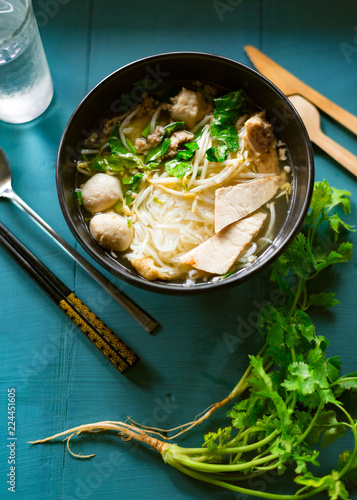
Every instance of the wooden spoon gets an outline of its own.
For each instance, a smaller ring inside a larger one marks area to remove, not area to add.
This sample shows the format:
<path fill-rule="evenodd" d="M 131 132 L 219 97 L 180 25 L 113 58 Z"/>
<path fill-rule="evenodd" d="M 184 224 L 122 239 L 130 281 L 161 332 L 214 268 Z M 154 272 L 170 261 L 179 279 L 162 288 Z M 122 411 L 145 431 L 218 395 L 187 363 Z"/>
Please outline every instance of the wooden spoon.
<path fill-rule="evenodd" d="M 316 107 L 306 99 L 299 95 L 288 96 L 290 100 L 300 115 L 306 127 L 311 141 L 317 145 L 343 166 L 356 176 L 357 176 L 357 157 L 323 133 L 320 126 L 320 114 Z"/>

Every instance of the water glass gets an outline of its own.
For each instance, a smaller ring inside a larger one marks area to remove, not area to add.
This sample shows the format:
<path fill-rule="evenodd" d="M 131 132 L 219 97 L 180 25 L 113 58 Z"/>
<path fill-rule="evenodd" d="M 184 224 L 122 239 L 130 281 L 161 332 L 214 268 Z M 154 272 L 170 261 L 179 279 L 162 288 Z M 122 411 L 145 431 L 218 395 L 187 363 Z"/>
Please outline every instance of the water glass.
<path fill-rule="evenodd" d="M 53 85 L 49 69 L 32 6 L 31 0 L 0 0 L 0 120 L 11 123 L 25 123 L 39 116 L 50 104 L 53 94 Z"/>

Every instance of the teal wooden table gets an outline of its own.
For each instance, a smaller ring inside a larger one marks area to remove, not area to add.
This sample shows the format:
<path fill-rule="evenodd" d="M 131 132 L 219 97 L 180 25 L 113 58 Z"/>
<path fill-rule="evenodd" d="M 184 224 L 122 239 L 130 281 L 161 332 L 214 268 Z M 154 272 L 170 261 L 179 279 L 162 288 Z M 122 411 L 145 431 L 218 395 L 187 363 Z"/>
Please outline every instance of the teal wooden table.
<path fill-rule="evenodd" d="M 0 498 L 12 498 L 7 486 L 6 408 L 8 388 L 15 387 L 17 398 L 16 498 L 29 500 L 116 499 L 134 500 L 165 499 L 241 499 L 240 495 L 216 489 L 182 476 L 164 464 L 159 455 L 143 447 L 121 442 L 114 436 L 102 435 L 79 438 L 73 445 L 74 452 L 97 453 L 91 461 L 80 461 L 69 456 L 62 442 L 47 446 L 30 447 L 26 441 L 43 437 L 80 424 L 103 420 L 122 420 L 128 415 L 145 424 L 168 428 L 190 420 L 205 407 L 227 395 L 246 367 L 248 354 L 257 352 L 261 340 L 252 327 L 262 301 L 268 298 L 267 272 L 238 287 L 196 297 L 177 297 L 152 294 L 113 279 L 117 285 L 160 321 L 162 327 L 155 335 L 149 335 L 18 209 L 1 200 L 1 220 L 142 357 L 142 362 L 122 377 L 4 252 L 0 250 L 0 364 L 1 370 L 0 407 Z M 71 113 L 90 88 L 115 69 L 138 58 L 164 51 L 188 50 L 205 51 L 223 55 L 251 65 L 243 50 L 244 45 L 254 45 L 333 101 L 357 116 L 357 5 L 355 0 L 340 2 L 329 0 L 289 2 L 281 0 L 181 0 L 121 2 L 92 0 L 39 0 L 34 4 L 55 86 L 54 101 L 42 117 L 25 125 L 0 124 L 0 144 L 6 151 L 13 165 L 14 188 L 47 222 L 74 246 L 78 247 L 63 218 L 56 195 L 55 160 L 60 137 Z M 330 354 L 342 356 L 345 373 L 357 370 L 356 306 L 357 266 L 355 259 L 330 275 L 331 284 L 342 303 L 331 312 L 319 314 L 314 320 L 320 332 L 331 340 Z M 356 220 L 357 180 L 319 150 L 315 148 L 316 178 L 352 192 L 352 222 Z M 357 138 L 323 116 L 323 130 L 357 155 Z M 280 492 L 293 489 L 292 480 L 269 478 L 264 481 L 256 480 L 255 488 Z M 210 422 L 181 442 L 198 445 L 203 431 L 224 424 L 224 410 Z M 322 457 L 323 467 L 334 466 L 338 450 L 349 446 L 346 437 L 340 446 Z M 227 332 L 236 342 L 226 344 Z M 357 232 L 349 236 L 357 245 Z"/>

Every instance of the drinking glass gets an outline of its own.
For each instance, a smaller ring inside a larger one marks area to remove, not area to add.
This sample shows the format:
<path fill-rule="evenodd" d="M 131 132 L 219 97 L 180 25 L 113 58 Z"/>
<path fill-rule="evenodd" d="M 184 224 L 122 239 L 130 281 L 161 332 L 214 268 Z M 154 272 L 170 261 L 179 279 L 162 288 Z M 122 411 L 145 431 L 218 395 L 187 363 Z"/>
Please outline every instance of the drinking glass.
<path fill-rule="evenodd" d="M 31 0 L 0 0 L 0 120 L 11 123 L 24 123 L 34 119 L 44 112 L 50 103 L 53 95 L 53 85 L 49 69 L 32 6 Z"/>

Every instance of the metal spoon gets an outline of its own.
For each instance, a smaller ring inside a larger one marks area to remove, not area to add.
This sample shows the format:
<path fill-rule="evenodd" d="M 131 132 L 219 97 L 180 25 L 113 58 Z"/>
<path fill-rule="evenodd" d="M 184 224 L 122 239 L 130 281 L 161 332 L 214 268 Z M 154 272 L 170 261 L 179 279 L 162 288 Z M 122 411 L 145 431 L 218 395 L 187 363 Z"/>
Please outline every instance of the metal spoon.
<path fill-rule="evenodd" d="M 146 331 L 151 332 L 158 324 L 153 318 L 136 304 L 125 294 L 120 290 L 104 276 L 72 247 L 59 235 L 35 212 L 16 194 L 11 185 L 11 165 L 4 151 L 0 147 L 0 197 L 7 198 L 33 218 L 35 222 L 51 236 L 59 245 L 69 255 L 115 298 L 115 300 L 128 311 L 131 315 Z"/>
<path fill-rule="evenodd" d="M 356 176 L 357 176 L 357 157 L 322 132 L 320 125 L 320 114 L 316 107 L 303 97 L 299 95 L 293 95 L 288 97 L 300 115 L 306 127 L 311 141 L 317 145 L 343 166 Z"/>

